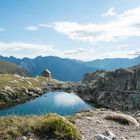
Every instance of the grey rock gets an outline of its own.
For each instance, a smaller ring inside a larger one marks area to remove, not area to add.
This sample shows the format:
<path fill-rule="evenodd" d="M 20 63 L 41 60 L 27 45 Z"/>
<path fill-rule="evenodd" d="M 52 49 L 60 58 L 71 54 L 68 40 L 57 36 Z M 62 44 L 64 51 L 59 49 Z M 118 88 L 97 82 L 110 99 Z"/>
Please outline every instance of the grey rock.
<path fill-rule="evenodd" d="M 92 102 L 97 105 L 115 110 L 128 111 L 134 112 L 140 110 L 140 65 L 139 65 L 126 69 L 118 69 L 114 71 L 107 71 L 99 70 L 95 72 L 86 74 L 83 79 L 81 84 L 78 86 L 77 87 L 77 94 L 83 99 Z"/>
<path fill-rule="evenodd" d="M 109 130 L 107 130 L 106 133 L 107 136 L 113 140 L 116 138 L 116 135 Z"/>
<path fill-rule="evenodd" d="M 33 138 L 29 138 L 28 140 L 35 140 Z"/>
<path fill-rule="evenodd" d="M 98 134 L 93 138 L 96 140 L 115 140 L 116 139 L 116 135 L 114 134 L 109 130 L 108 130 L 103 134 Z"/>
<path fill-rule="evenodd" d="M 102 134 L 97 134 L 94 138 L 94 140 L 112 140 L 112 139 Z"/>
<path fill-rule="evenodd" d="M 25 136 L 21 136 L 23 137 L 20 137 L 16 140 L 27 140 L 27 137 Z"/>
<path fill-rule="evenodd" d="M 128 140 L 124 137 L 121 137 L 120 140 Z"/>

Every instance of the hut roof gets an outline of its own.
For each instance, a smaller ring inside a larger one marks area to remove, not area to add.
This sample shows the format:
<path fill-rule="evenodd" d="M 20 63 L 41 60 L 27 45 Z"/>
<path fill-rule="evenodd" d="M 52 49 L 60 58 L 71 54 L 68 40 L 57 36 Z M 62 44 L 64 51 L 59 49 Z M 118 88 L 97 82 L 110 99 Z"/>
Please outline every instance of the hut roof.
<path fill-rule="evenodd" d="M 51 72 L 47 69 L 46 69 L 42 71 L 44 72 L 42 73 L 46 72 L 50 74 Z"/>

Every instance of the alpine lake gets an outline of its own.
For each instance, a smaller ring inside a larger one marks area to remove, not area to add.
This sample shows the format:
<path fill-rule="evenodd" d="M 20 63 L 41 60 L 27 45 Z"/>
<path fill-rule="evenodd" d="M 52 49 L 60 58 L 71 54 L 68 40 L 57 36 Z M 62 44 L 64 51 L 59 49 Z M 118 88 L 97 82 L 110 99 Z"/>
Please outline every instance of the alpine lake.
<path fill-rule="evenodd" d="M 80 97 L 73 93 L 61 92 L 49 92 L 41 96 L 27 102 L 10 107 L 4 109 L 0 109 L 0 116 L 16 115 L 20 116 L 31 115 L 44 115 L 50 113 L 56 113 L 63 116 L 71 115 L 82 110 L 88 110 L 94 108 L 94 107 L 90 105 L 81 99 Z"/>

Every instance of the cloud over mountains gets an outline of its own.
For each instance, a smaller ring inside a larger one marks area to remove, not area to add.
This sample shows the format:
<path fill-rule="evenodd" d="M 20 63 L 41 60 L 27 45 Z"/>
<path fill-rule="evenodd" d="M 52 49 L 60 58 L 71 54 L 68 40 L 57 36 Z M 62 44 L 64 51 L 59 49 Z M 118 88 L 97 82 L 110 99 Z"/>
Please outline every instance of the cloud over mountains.
<path fill-rule="evenodd" d="M 123 14 L 116 15 L 116 18 L 113 20 L 106 23 L 101 23 L 99 24 L 95 23 L 91 23 L 83 24 L 75 22 L 66 22 L 68 21 L 62 22 L 57 22 L 53 23 L 53 29 L 60 33 L 62 33 L 69 37 L 70 39 L 75 40 L 79 40 L 85 42 L 99 42 L 101 41 L 106 42 L 117 41 L 122 38 L 126 38 L 136 36 L 140 37 L 140 7 L 136 7 L 138 8 L 128 10 L 122 13 Z M 115 9 L 111 9 L 105 14 L 108 15 L 114 15 L 116 14 L 114 10 Z"/>
<path fill-rule="evenodd" d="M 23 57 L 35 57 L 39 55 L 46 56 L 50 55 L 82 60 L 91 60 L 99 58 L 113 57 L 120 57 L 122 58 L 127 57 L 131 58 L 140 55 L 139 42 L 140 34 L 140 6 L 134 8 L 128 9 L 128 7 L 123 9 L 123 12 L 119 9 L 114 5 L 110 5 L 112 6 L 103 12 L 106 7 L 103 7 L 103 9 L 100 13 L 96 15 L 96 20 L 82 20 L 85 22 L 79 22 L 82 21 L 77 19 L 67 20 L 67 18 L 57 18 L 48 21 L 43 19 L 44 20 L 35 20 L 32 22 L 27 22 L 25 25 L 17 24 L 18 26 L 14 28 L 10 28 L 9 26 L 4 24 L 7 27 L 3 27 L 2 23 L 0 26 L 0 35 L 1 39 L 0 44 L 0 50 L 1 54 L 5 56 L 9 56 L 13 55 L 13 56 L 22 58 Z M 30 24 L 30 23 L 38 22 L 34 24 Z M 35 44 L 36 41 L 39 44 Z M 14 27 L 14 25 L 11 26 Z"/>

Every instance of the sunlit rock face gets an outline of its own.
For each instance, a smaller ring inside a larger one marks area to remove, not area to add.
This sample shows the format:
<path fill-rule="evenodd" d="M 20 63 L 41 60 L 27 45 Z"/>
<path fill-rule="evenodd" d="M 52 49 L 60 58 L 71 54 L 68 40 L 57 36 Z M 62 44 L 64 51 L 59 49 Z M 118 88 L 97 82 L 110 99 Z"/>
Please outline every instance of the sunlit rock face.
<path fill-rule="evenodd" d="M 93 73 L 90 73 L 86 74 L 82 81 L 82 84 L 77 88 L 77 92 L 79 96 L 80 96 L 86 100 L 88 100 L 97 104 L 97 105 L 109 108 L 116 110 L 127 111 L 135 111 L 140 110 L 140 65 L 139 65 L 126 69 L 118 69 L 114 71 L 97 71 Z"/>
<path fill-rule="evenodd" d="M 102 71 L 102 70 L 94 72 L 95 73 L 89 73 L 85 75 L 83 81 L 82 79 L 82 83 L 89 85 L 91 85 L 96 88 L 103 89 L 121 90 L 130 90 L 128 91 L 135 90 L 140 90 L 140 65 L 139 65 L 126 69 L 118 69 L 114 71 Z"/>

